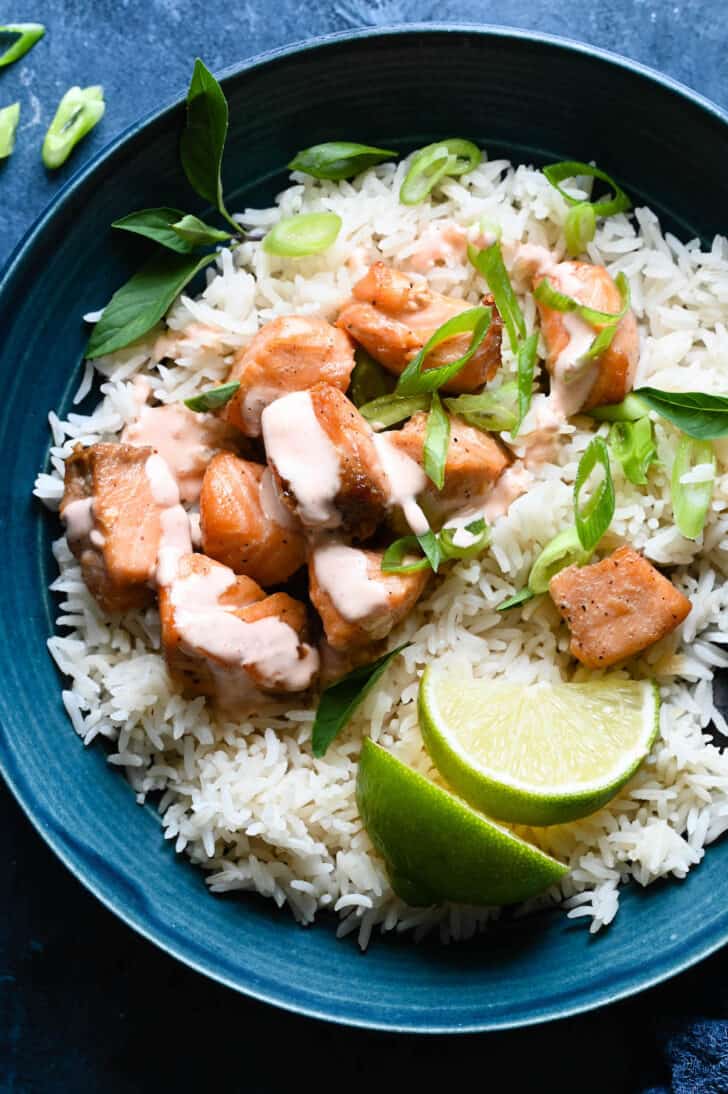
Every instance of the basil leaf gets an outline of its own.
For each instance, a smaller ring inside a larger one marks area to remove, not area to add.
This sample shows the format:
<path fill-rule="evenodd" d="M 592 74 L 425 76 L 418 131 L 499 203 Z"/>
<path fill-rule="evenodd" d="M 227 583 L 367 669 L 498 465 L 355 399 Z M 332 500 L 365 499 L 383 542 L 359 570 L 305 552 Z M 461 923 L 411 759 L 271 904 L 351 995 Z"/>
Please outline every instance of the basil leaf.
<path fill-rule="evenodd" d="M 489 329 L 492 315 L 492 308 L 480 306 L 471 308 L 457 314 L 439 327 L 428 340 L 420 351 L 409 363 L 399 378 L 395 392 L 400 395 L 412 395 L 435 391 L 457 375 L 473 356 L 482 343 Z M 459 358 L 452 362 L 424 371 L 422 367 L 428 355 L 443 342 L 459 334 L 472 332 L 471 342 L 466 352 Z"/>
<path fill-rule="evenodd" d="M 397 152 L 351 142 L 339 141 L 318 144 L 298 152 L 288 166 L 292 170 L 296 170 L 317 178 L 337 181 L 355 176 L 372 166 L 397 156 Z"/>
<path fill-rule="evenodd" d="M 533 380 L 537 355 L 538 333 L 534 332 L 519 345 L 517 362 L 518 408 L 518 416 L 517 421 L 511 433 L 511 438 L 515 439 L 530 408 L 533 389 Z"/>
<path fill-rule="evenodd" d="M 164 251 L 156 254 L 127 282 L 115 292 L 92 331 L 84 355 L 90 359 L 105 355 L 126 346 L 148 332 L 164 315 L 175 299 L 192 278 L 215 258 L 214 253 L 200 257 L 178 255 Z"/>
<path fill-rule="evenodd" d="M 361 347 L 357 347 L 355 354 L 355 365 L 351 375 L 350 385 L 348 396 L 357 408 L 361 409 L 368 404 L 381 399 L 391 393 L 396 383 L 395 378 L 389 373 L 365 351 Z"/>
<path fill-rule="evenodd" d="M 657 454 L 652 423 L 649 417 L 643 417 L 635 421 L 615 421 L 612 425 L 609 436 L 609 443 L 612 453 L 619 462 L 627 479 L 635 485 L 645 485 L 647 481 L 647 472 L 652 463 L 657 462 Z"/>
<path fill-rule="evenodd" d="M 490 246 L 478 252 L 472 244 L 468 244 L 468 257 L 470 262 L 486 281 L 495 301 L 496 306 L 506 327 L 512 352 L 518 352 L 519 340 L 525 339 L 527 332 L 525 321 L 503 260 L 500 243 L 497 241 Z"/>
<path fill-rule="evenodd" d="M 500 604 L 496 608 L 497 611 L 505 611 L 522 603 L 532 599 L 536 594 L 527 586 Z"/>
<path fill-rule="evenodd" d="M 207 246 L 228 241 L 232 238 L 231 233 L 216 228 L 207 224 L 192 214 L 185 214 L 176 222 L 172 226 L 174 233 L 184 242 L 193 247 Z"/>
<path fill-rule="evenodd" d="M 430 404 L 430 394 L 426 394 L 407 396 L 393 394 L 374 399 L 359 408 L 363 417 L 375 427 L 386 428 L 412 416 L 420 411 L 427 410 Z"/>
<path fill-rule="evenodd" d="M 325 689 L 321 696 L 312 729 L 312 749 L 315 757 L 320 758 L 324 756 L 329 746 L 351 719 L 356 709 L 363 701 L 381 677 L 392 660 L 411 643 L 404 643 L 373 662 L 356 668 L 341 679 Z"/>
<path fill-rule="evenodd" d="M 438 393 L 434 392 L 432 396 L 431 406 L 426 425 L 423 456 L 424 471 L 439 491 L 443 489 L 450 434 L 450 420 L 442 405 Z"/>
<path fill-rule="evenodd" d="M 0 160 L 9 157 L 13 152 L 15 141 L 15 136 L 20 115 L 20 103 L 16 102 L 8 106 L 0 109 Z"/>
<path fill-rule="evenodd" d="M 187 110 L 186 125 L 181 137 L 180 150 L 182 165 L 187 178 L 194 190 L 216 208 L 238 231 L 239 227 L 231 218 L 224 204 L 221 175 L 222 160 L 228 126 L 228 106 L 226 98 L 218 82 L 201 60 L 197 57 L 187 96 Z"/>
<path fill-rule="evenodd" d="M 419 545 L 418 538 L 414 535 L 407 535 L 396 540 L 388 546 L 383 555 L 380 568 L 383 573 L 406 574 L 431 569 L 430 563 L 427 557 L 418 558 L 406 564 L 403 560 L 415 551 Z"/>
<path fill-rule="evenodd" d="M 197 395 L 184 400 L 184 405 L 194 412 L 208 412 L 216 410 L 226 405 L 239 389 L 240 381 L 233 381 L 214 388 L 209 389 Z"/>
<path fill-rule="evenodd" d="M 113 222 L 111 227 L 130 232 L 151 239 L 173 251 L 185 254 L 192 250 L 192 246 L 182 238 L 173 230 L 172 226 L 186 215 L 180 210 L 167 207 L 161 207 L 141 210 L 130 214 Z"/>
<path fill-rule="evenodd" d="M 3 37 L 11 35 L 16 36 L 16 39 L 0 57 L 0 67 L 4 67 L 13 63 L 23 57 L 45 33 L 45 26 L 38 23 L 19 23 L 0 26 L 0 33 Z"/>
<path fill-rule="evenodd" d="M 543 173 L 549 182 L 569 205 L 575 207 L 586 199 L 570 196 L 558 183 L 580 176 L 586 176 L 596 178 L 606 183 L 613 192 L 612 197 L 591 203 L 595 214 L 600 217 L 608 217 L 631 209 L 631 201 L 625 193 L 607 173 L 592 165 L 577 161 L 562 161 L 542 168 Z"/>
<path fill-rule="evenodd" d="M 650 409 L 655 411 L 690 436 L 700 440 L 712 440 L 728 435 L 728 397 L 698 392 L 667 392 L 647 387 L 638 389 L 635 393 Z"/>
<path fill-rule="evenodd" d="M 592 552 L 608 528 L 612 520 L 616 506 L 616 501 L 607 448 L 602 438 L 594 437 L 585 451 L 580 460 L 574 485 L 574 504 L 575 522 L 579 540 L 585 551 Z M 589 500 L 581 507 L 580 502 L 581 491 L 598 463 L 603 467 L 604 477 L 598 484 Z"/>

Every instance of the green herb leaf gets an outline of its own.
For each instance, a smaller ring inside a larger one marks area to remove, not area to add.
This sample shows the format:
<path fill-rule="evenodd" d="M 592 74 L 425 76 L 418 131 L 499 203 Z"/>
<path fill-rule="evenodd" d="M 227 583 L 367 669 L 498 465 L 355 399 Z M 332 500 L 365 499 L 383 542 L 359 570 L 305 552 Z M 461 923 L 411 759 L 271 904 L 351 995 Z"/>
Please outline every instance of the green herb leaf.
<path fill-rule="evenodd" d="M 375 427 L 386 428 L 411 417 L 415 414 L 429 408 L 431 396 L 426 393 L 421 395 L 405 396 L 393 394 L 374 399 L 359 408 L 363 417 Z"/>
<path fill-rule="evenodd" d="M 716 459 L 712 443 L 684 435 L 680 440 L 673 465 L 671 483 L 673 513 L 676 525 L 681 534 L 689 539 L 696 539 L 702 532 L 714 490 Z M 680 481 L 697 468 L 708 466 L 710 475 L 700 477 L 700 481 L 686 482 Z"/>
<path fill-rule="evenodd" d="M 460 176 L 473 170 L 481 162 L 482 154 L 474 143 L 458 138 L 449 138 L 424 147 L 417 151 L 412 158 L 409 169 L 401 185 L 399 197 L 402 204 L 413 205 L 422 203 L 444 176 Z"/>
<path fill-rule="evenodd" d="M 455 397 L 444 398 L 444 402 L 449 411 L 473 426 L 485 432 L 502 432 L 515 429 L 518 422 L 518 416 L 515 410 L 518 397 L 518 389 L 515 383 L 509 382 L 494 392 L 483 392 L 479 394 L 465 394 Z"/>
<path fill-rule="evenodd" d="M 195 62 L 192 79 L 188 90 L 186 124 L 181 138 L 180 149 L 182 165 L 188 180 L 193 189 L 217 209 L 238 232 L 240 227 L 232 219 L 225 206 L 223 195 L 221 172 L 223 155 L 228 127 L 228 106 L 226 98 L 218 82 L 199 58 Z"/>
<path fill-rule="evenodd" d="M 457 375 L 477 351 L 484 339 L 490 326 L 492 311 L 491 307 L 474 307 L 457 314 L 438 328 L 415 357 L 409 363 L 399 378 L 395 392 L 399 395 L 412 395 L 435 391 Z M 423 366 L 429 354 L 443 342 L 459 334 L 473 332 L 468 351 L 455 361 L 423 371 Z"/>
<path fill-rule="evenodd" d="M 438 537 L 430 529 L 426 532 L 416 536 L 418 542 L 429 562 L 430 566 L 435 573 L 437 573 L 442 559 Z"/>
<path fill-rule="evenodd" d="M 20 115 L 20 103 L 16 102 L 4 108 L 0 109 L 0 160 L 9 157 L 13 152 L 15 141 L 15 136 Z"/>
<path fill-rule="evenodd" d="M 372 166 L 397 156 L 398 152 L 360 144 L 353 142 L 337 141 L 314 145 L 297 153 L 288 166 L 292 170 L 296 170 L 317 178 L 337 181 L 355 176 Z"/>
<path fill-rule="evenodd" d="M 38 23 L 18 23 L 0 26 L 0 36 L 14 35 L 18 37 L 0 57 L 0 67 L 4 67 L 13 63 L 23 57 L 45 33 L 45 26 Z"/>
<path fill-rule="evenodd" d="M 130 214 L 113 222 L 112 227 L 146 237 L 178 253 L 188 254 L 192 249 L 192 245 L 187 242 L 174 231 L 172 226 L 186 215 L 180 210 L 167 207 L 160 207 L 141 210 Z"/>
<path fill-rule="evenodd" d="M 609 445 L 614 456 L 619 462 L 627 479 L 635 485 L 645 485 L 647 481 L 647 471 L 652 464 L 657 461 L 657 454 L 652 423 L 649 417 L 643 417 L 635 421 L 615 421 L 612 425 L 609 436 Z"/>
<path fill-rule="evenodd" d="M 42 148 L 42 161 L 48 169 L 56 169 L 64 163 L 76 145 L 103 117 L 105 110 L 102 86 L 95 85 L 83 89 L 77 86 L 71 87 L 62 98 L 45 136 Z"/>
<path fill-rule="evenodd" d="M 335 242 L 342 225 L 341 219 L 337 214 L 329 212 L 301 214 L 283 219 L 263 238 L 262 247 L 267 253 L 287 257 L 303 257 L 321 253 L 326 250 Z"/>
<path fill-rule="evenodd" d="M 607 448 L 602 438 L 594 437 L 580 459 L 574 486 L 574 505 L 575 521 L 579 540 L 585 551 L 592 552 L 608 528 L 614 515 L 616 501 Z M 581 491 L 598 465 L 603 469 L 603 477 L 594 489 L 592 495 L 584 505 L 580 504 Z"/>
<path fill-rule="evenodd" d="M 496 608 L 497 611 L 506 611 L 533 598 L 536 594 L 529 588 L 525 587 L 511 597 L 502 602 Z"/>
<path fill-rule="evenodd" d="M 528 587 L 534 595 L 547 593 L 551 579 L 563 569 L 572 564 L 582 566 L 588 562 L 593 552 L 585 550 L 581 544 L 576 528 L 572 526 L 561 532 L 546 545 L 536 559 L 529 574 Z"/>
<path fill-rule="evenodd" d="M 164 251 L 156 254 L 127 282 L 114 294 L 92 331 L 85 352 L 87 359 L 105 355 L 126 346 L 148 332 L 162 318 L 177 296 L 193 277 L 216 257 L 213 253 L 202 257 L 177 255 Z"/>
<path fill-rule="evenodd" d="M 583 412 L 597 420 L 613 422 L 622 421 L 634 421 L 645 416 L 649 412 L 650 408 L 647 403 L 634 393 L 629 393 L 621 403 L 606 405 L 594 408 Z"/>
<path fill-rule="evenodd" d="M 457 559 L 461 560 L 474 558 L 481 554 L 491 541 L 491 531 L 484 518 L 478 518 L 465 526 L 465 531 L 475 538 L 472 543 L 465 546 L 458 546 L 455 542 L 455 538 L 461 530 L 453 527 L 444 527 L 438 535 L 439 545 L 443 559 L 448 560 Z"/>
<path fill-rule="evenodd" d="M 357 347 L 355 351 L 355 365 L 352 372 L 348 395 L 352 402 L 361 410 L 369 404 L 385 399 L 393 390 L 396 382 L 395 377 L 388 372 L 361 347 Z M 379 421 L 376 417 L 367 420 Z M 402 420 L 396 417 L 395 421 Z"/>
<path fill-rule="evenodd" d="M 500 243 L 496 241 L 490 246 L 479 251 L 471 244 L 468 245 L 468 257 L 471 263 L 486 281 L 495 301 L 496 306 L 506 327 L 512 352 L 517 353 L 520 339 L 526 339 L 527 329 L 522 312 L 503 261 Z"/>
<path fill-rule="evenodd" d="M 690 436 L 700 440 L 712 440 L 728 435 L 728 397 L 698 392 L 668 392 L 648 387 L 638 389 L 635 394 L 642 402 Z"/>
<path fill-rule="evenodd" d="M 185 213 L 172 227 L 175 234 L 183 241 L 193 247 L 208 246 L 229 241 L 232 237 L 231 233 L 215 228 L 193 215 Z"/>
<path fill-rule="evenodd" d="M 369 664 L 357 667 L 341 679 L 328 687 L 322 693 L 312 728 L 312 749 L 315 757 L 320 758 L 324 756 L 329 746 L 351 719 L 354 713 L 381 677 L 392 660 L 411 643 L 405 643 Z"/>
<path fill-rule="evenodd" d="M 440 491 L 444 487 L 445 472 L 450 434 L 450 420 L 442 405 L 438 393 L 434 392 L 432 396 L 430 411 L 427 420 L 424 444 L 424 457 L 423 461 L 425 473 Z"/>
<path fill-rule="evenodd" d="M 383 555 L 380 568 L 383 573 L 404 574 L 416 572 L 431 568 L 429 559 L 425 557 L 416 557 L 416 552 L 420 545 L 418 539 L 415 535 L 407 535 L 396 540 L 388 546 Z M 416 558 L 412 561 L 405 563 L 404 559 L 414 553 Z"/>
<path fill-rule="evenodd" d="M 537 356 L 538 333 L 534 332 L 519 345 L 517 362 L 518 409 L 518 417 L 510 438 L 515 439 L 530 408 L 532 398 L 534 373 Z"/>
<path fill-rule="evenodd" d="M 195 396 L 184 400 L 184 404 L 191 410 L 197 412 L 210 412 L 221 408 L 233 397 L 240 387 L 240 381 L 233 381 L 205 391 Z"/>
<path fill-rule="evenodd" d="M 596 215 L 594 206 L 589 201 L 581 201 L 570 208 L 564 223 L 564 232 L 567 250 L 570 256 L 575 257 L 583 253 L 586 249 L 587 244 L 594 239 L 596 228 Z"/>
<path fill-rule="evenodd" d="M 613 193 L 612 197 L 594 202 L 590 202 L 597 217 L 608 217 L 631 209 L 631 201 L 625 193 L 607 173 L 592 165 L 577 161 L 562 161 L 542 168 L 544 174 L 550 183 L 570 206 L 576 206 L 584 202 L 584 198 L 575 198 L 568 194 L 559 184 L 570 179 L 583 176 L 596 178 L 606 183 Z"/>

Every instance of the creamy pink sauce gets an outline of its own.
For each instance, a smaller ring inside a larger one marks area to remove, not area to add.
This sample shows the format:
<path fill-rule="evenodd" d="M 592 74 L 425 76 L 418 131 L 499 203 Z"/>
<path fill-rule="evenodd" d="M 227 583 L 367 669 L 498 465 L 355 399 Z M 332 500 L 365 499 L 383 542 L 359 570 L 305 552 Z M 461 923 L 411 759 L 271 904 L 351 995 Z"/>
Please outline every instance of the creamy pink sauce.
<path fill-rule="evenodd" d="M 467 231 L 454 221 L 447 219 L 432 221 L 424 230 L 417 241 L 416 247 L 406 261 L 411 269 L 424 274 L 437 265 L 452 266 L 461 263 L 465 255 L 468 239 Z"/>
<path fill-rule="evenodd" d="M 491 523 L 501 516 L 505 515 L 514 501 L 527 491 L 533 480 L 532 474 L 524 466 L 514 464 L 506 469 L 492 488 L 486 499 L 481 512 L 487 522 Z"/>
<path fill-rule="evenodd" d="M 192 552 L 192 541 L 189 518 L 183 507 L 178 504 L 164 509 L 160 515 L 161 535 L 156 567 L 156 582 L 159 587 L 170 586 L 175 580 L 182 557 Z"/>
<path fill-rule="evenodd" d="M 313 552 L 313 563 L 317 582 L 330 598 L 337 612 L 346 620 L 354 622 L 369 618 L 387 607 L 388 597 L 384 579 L 370 578 L 367 557 L 364 552 L 341 543 L 332 543 L 319 546 Z"/>
<path fill-rule="evenodd" d="M 137 419 L 126 426 L 120 440 L 133 446 L 151 446 L 164 458 L 179 486 L 181 501 L 192 502 L 198 499 L 205 470 L 212 457 L 220 448 L 222 437 L 226 430 L 225 424 L 212 415 L 194 413 L 179 403 L 156 407 L 141 406 Z"/>
<path fill-rule="evenodd" d="M 261 477 L 259 488 L 259 497 L 261 508 L 265 517 L 273 523 L 285 528 L 300 528 L 300 524 L 286 506 L 280 500 L 273 475 L 269 468 L 266 468 Z"/>
<path fill-rule="evenodd" d="M 335 528 L 342 520 L 334 504 L 340 487 L 339 454 L 318 420 L 308 390 L 288 394 L 272 403 L 262 413 L 262 430 L 267 457 L 296 498 L 298 514 L 305 526 L 316 528 Z"/>
<path fill-rule="evenodd" d="M 171 586 L 170 599 L 173 606 L 175 623 L 180 634 L 182 646 L 195 654 L 215 659 L 223 669 L 243 670 L 252 666 L 262 677 L 264 686 L 275 690 L 302 691 L 309 686 L 319 666 L 318 651 L 300 641 L 294 629 L 274 615 L 248 623 L 236 617 L 233 606 L 221 605 L 218 598 L 235 582 L 235 574 L 226 567 L 214 566 L 205 574 L 193 573 L 175 580 Z"/>
<path fill-rule="evenodd" d="M 261 384 L 248 389 L 243 396 L 240 403 L 240 415 L 248 435 L 253 436 L 261 436 L 261 419 L 263 411 L 273 402 L 285 394 L 281 389 L 272 385 L 265 385 Z"/>
<path fill-rule="evenodd" d="M 523 425 L 523 431 L 518 437 L 515 443 L 525 467 L 534 468 L 553 461 L 557 455 L 560 429 L 565 419 L 563 409 L 555 405 L 553 396 L 546 397 L 538 395 L 534 397 L 534 403 Z"/>
<path fill-rule="evenodd" d="M 67 538 L 70 543 L 89 537 L 94 527 L 93 498 L 88 497 L 74 500 L 63 508 L 61 515 L 65 525 Z"/>
<path fill-rule="evenodd" d="M 389 492 L 388 499 L 390 506 L 401 508 L 408 524 L 414 534 L 423 534 L 429 530 L 429 522 L 415 498 L 424 490 L 427 484 L 427 478 L 423 469 L 418 463 L 395 446 L 387 434 L 373 434 L 373 442 L 389 484 Z"/>
<path fill-rule="evenodd" d="M 221 330 L 204 323 L 192 322 L 184 330 L 178 331 L 167 330 L 156 339 L 153 350 L 153 357 L 158 361 L 164 358 L 175 358 L 183 356 L 188 347 L 186 343 L 195 344 L 214 349 L 221 349 Z"/>

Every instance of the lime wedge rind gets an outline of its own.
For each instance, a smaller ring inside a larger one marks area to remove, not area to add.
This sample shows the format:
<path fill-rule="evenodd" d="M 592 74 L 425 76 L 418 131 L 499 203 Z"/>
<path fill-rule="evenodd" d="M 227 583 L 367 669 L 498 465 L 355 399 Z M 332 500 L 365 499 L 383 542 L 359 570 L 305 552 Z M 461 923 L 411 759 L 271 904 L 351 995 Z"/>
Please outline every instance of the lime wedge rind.
<path fill-rule="evenodd" d="M 654 681 L 626 681 L 607 677 L 589 686 L 594 690 L 602 688 L 607 705 L 611 688 L 631 688 L 634 695 L 640 695 L 640 726 L 635 729 L 632 745 L 615 758 L 613 764 L 596 778 L 565 781 L 556 778 L 546 787 L 514 777 L 510 772 L 495 771 L 479 762 L 463 744 L 457 728 L 453 731 L 439 710 L 438 695 L 443 671 L 434 665 L 423 673 L 419 695 L 419 721 L 424 743 L 435 765 L 451 787 L 475 808 L 503 821 L 534 826 L 546 826 L 571 822 L 594 813 L 615 796 L 634 774 L 649 753 L 659 730 L 659 691 Z M 498 703 L 499 685 L 479 680 L 483 687 L 483 720 L 488 721 L 488 703 Z M 541 685 L 545 696 L 550 687 L 558 687 L 568 697 L 568 689 L 578 689 L 580 685 Z M 544 704 L 543 734 L 553 733 L 555 728 L 548 723 L 548 705 Z M 584 726 L 584 733 L 594 732 L 594 727 Z"/>

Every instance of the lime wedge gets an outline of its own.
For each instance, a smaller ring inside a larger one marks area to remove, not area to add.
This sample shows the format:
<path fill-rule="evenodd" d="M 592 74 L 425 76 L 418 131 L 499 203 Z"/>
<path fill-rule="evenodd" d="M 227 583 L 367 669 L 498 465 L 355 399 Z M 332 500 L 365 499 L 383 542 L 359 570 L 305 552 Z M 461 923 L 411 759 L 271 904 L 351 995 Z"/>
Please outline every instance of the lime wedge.
<path fill-rule="evenodd" d="M 427 749 L 445 780 L 471 804 L 500 819 L 530 825 L 551 825 L 577 819 L 596 811 L 619 791 L 646 757 L 657 734 L 659 718 L 659 692 L 653 681 L 633 681 L 612 674 L 583 683 L 538 683 L 528 686 L 468 678 L 448 665 L 428 668 L 422 677 L 419 694 L 420 726 Z"/>
<path fill-rule="evenodd" d="M 526 900 L 562 879 L 568 868 L 499 825 L 492 822 L 367 738 L 360 754 L 357 783 L 357 800 L 361 817 L 374 846 L 384 858 L 394 891 L 410 905 L 428 905 L 448 900 L 469 904 L 502 905 Z"/>

